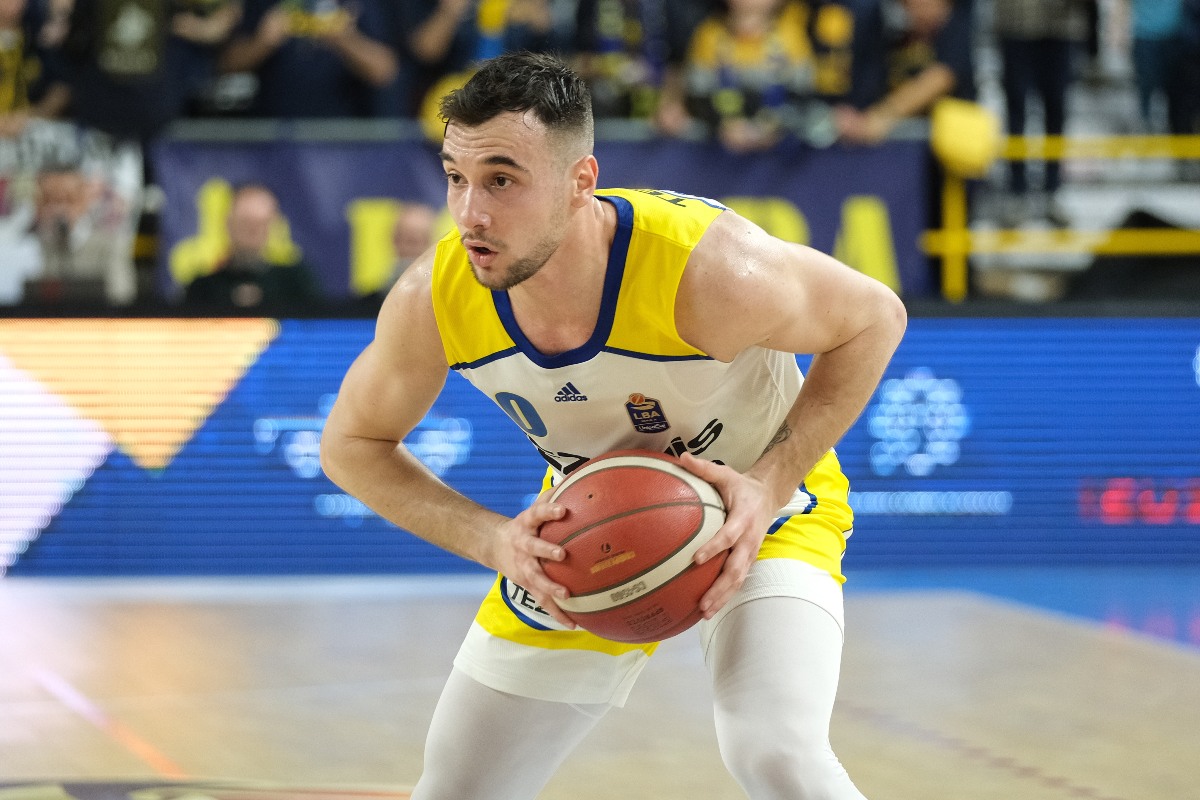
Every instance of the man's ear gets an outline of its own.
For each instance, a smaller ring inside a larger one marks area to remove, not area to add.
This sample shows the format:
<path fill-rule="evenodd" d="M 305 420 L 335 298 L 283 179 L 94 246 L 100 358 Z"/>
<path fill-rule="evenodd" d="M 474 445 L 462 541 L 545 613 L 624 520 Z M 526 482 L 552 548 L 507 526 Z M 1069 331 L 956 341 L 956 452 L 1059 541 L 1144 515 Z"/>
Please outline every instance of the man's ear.
<path fill-rule="evenodd" d="M 598 163 L 594 155 L 589 154 L 575 161 L 571 168 L 573 181 L 573 206 L 582 207 L 590 203 L 597 187 L 598 173 Z"/>

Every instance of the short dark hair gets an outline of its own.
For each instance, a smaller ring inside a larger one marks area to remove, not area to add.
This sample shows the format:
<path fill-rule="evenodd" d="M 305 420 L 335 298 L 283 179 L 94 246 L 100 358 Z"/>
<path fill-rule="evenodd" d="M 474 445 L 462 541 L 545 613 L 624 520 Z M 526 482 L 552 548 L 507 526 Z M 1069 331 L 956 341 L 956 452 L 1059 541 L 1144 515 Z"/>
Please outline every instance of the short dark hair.
<path fill-rule="evenodd" d="M 503 113 L 532 111 L 540 122 L 550 131 L 570 137 L 585 135 L 589 148 L 595 134 L 590 93 L 582 78 L 560 59 L 552 54 L 519 51 L 504 54 L 481 63 L 475 73 L 463 87 L 452 92 L 443 98 L 440 105 L 441 118 L 448 124 L 453 122 L 469 127 L 478 126 Z"/>

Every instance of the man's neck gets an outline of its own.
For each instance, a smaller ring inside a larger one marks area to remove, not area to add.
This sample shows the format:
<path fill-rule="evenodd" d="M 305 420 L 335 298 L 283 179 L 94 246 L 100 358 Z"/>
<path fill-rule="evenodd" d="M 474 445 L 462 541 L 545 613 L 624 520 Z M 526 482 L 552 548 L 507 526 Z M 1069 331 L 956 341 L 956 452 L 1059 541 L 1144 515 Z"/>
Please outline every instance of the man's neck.
<path fill-rule="evenodd" d="M 610 252 L 617 222 L 616 210 L 609 202 L 593 199 L 591 208 L 576 216 L 574 227 L 556 252 L 537 275 L 508 292 L 516 321 L 529 341 L 543 354 L 552 355 L 580 347 L 590 339 L 599 317 Z"/>

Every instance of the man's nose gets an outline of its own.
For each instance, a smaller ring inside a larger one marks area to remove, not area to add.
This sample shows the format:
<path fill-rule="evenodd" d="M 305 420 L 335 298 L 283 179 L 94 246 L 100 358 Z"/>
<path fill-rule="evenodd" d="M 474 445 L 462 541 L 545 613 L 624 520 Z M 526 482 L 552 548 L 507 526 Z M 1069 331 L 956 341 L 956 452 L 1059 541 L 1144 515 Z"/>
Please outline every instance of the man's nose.
<path fill-rule="evenodd" d="M 469 188 L 462 194 L 462 214 L 461 221 L 464 227 L 470 229 L 487 228 L 490 224 L 490 213 L 488 200 L 485 193 L 473 188 Z"/>

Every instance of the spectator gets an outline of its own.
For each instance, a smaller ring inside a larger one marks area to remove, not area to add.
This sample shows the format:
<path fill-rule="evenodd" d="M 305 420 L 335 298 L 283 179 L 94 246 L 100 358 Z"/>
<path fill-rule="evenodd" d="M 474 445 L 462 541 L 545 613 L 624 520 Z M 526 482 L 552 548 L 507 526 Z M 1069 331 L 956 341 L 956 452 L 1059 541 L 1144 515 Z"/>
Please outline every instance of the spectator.
<path fill-rule="evenodd" d="M 246 184 L 234 190 L 227 225 L 230 244 L 228 256 L 216 265 L 212 273 L 194 279 L 187 287 L 184 300 L 189 306 L 214 311 L 257 309 L 307 310 L 323 304 L 322 297 L 310 266 L 294 251 L 283 255 L 273 252 L 272 241 L 273 231 L 283 224 L 276 196 L 267 187 L 257 184 Z"/>
<path fill-rule="evenodd" d="M 414 260 L 432 246 L 436 238 L 436 230 L 437 212 L 430 206 L 420 203 L 410 203 L 402 205 L 397 214 L 392 233 L 392 241 L 395 257 L 392 273 L 388 282 L 388 288 L 398 279 Z"/>
<path fill-rule="evenodd" d="M 442 77 L 465 71 L 476 57 L 476 15 L 472 0 L 409 0 L 396 5 L 401 48 L 414 68 L 413 97 L 414 112 L 428 92 Z"/>
<path fill-rule="evenodd" d="M 1141 123 L 1146 132 L 1166 132 L 1179 135 L 1195 132 L 1190 111 L 1196 101 L 1188 93 L 1188 74 L 1191 67 L 1187 59 L 1189 18 L 1185 15 L 1184 0 L 1127 0 L 1131 19 L 1132 57 Z M 1155 97 L 1161 97 L 1165 102 L 1165 122 L 1155 111 Z"/>
<path fill-rule="evenodd" d="M 1184 114 L 1191 133 L 1200 132 L 1200 0 L 1184 0 L 1183 9 L 1183 79 L 1184 87 L 1183 96 L 1187 100 Z M 1194 180 L 1200 178 L 1200 161 L 1194 159 L 1186 163 L 1190 164 L 1189 171 Z"/>
<path fill-rule="evenodd" d="M 39 35 L 44 23 L 39 7 L 29 5 L 26 0 L 0 0 L 0 137 L 18 137 L 31 117 L 58 118 L 65 109 L 69 100 L 69 92 L 59 73 L 52 49 L 44 45 Z"/>
<path fill-rule="evenodd" d="M 848 104 L 839 105 L 835 113 L 838 133 L 843 141 L 854 144 L 875 144 L 885 140 L 900 122 L 909 118 L 926 115 L 937 100 L 949 96 L 974 101 L 976 94 L 974 74 L 971 4 L 965 0 L 900 0 L 898 4 L 882 5 L 883 23 L 877 27 L 883 38 L 880 58 L 873 64 L 860 66 L 858 74 L 864 82 L 881 84 L 881 95 L 873 98 L 868 106 L 860 109 Z"/>
<path fill-rule="evenodd" d="M 377 313 L 389 290 L 415 260 L 435 243 L 438 236 L 437 225 L 438 213 L 431 206 L 418 202 L 400 204 L 391 231 L 391 242 L 394 259 L 386 279 L 377 290 L 364 294 L 347 308 L 352 312 L 362 314 Z"/>
<path fill-rule="evenodd" d="M 399 57 L 389 41 L 389 28 L 380 0 L 306 0 L 296 3 L 273 0 L 246 0 L 245 13 L 232 40 L 220 56 L 220 70 L 225 73 L 255 73 L 259 86 L 250 112 L 256 116 L 286 118 L 376 117 L 381 95 L 398 79 Z"/>
<path fill-rule="evenodd" d="M 575 43 L 577 70 L 590 87 L 595 118 L 628 118 L 652 120 L 662 132 L 672 135 L 683 133 L 690 122 L 683 105 L 683 64 L 692 33 L 709 11 L 710 3 L 693 0 L 580 0 L 577 11 Z"/>
<path fill-rule="evenodd" d="M 413 71 L 413 112 L 421 115 L 423 106 L 435 106 L 447 89 L 462 85 L 473 63 L 505 52 L 523 50 L 564 52 L 572 47 L 574 32 L 573 12 L 576 0 L 405 0 L 395 6 L 402 51 L 411 63 Z"/>
<path fill-rule="evenodd" d="M 1027 130 L 1026 101 L 1031 92 L 1035 92 L 1041 102 L 1044 135 L 1063 135 L 1065 127 L 1067 92 L 1073 78 L 1072 56 L 1084 32 L 1087 0 L 994 0 L 994 26 L 1002 62 L 1002 75 L 1008 134 L 1022 136 Z M 1055 198 L 1060 185 L 1060 163 L 1056 160 L 1046 161 L 1044 167 L 1043 193 L 1035 204 L 1029 192 L 1026 163 L 1015 159 L 1009 166 L 1009 197 L 1005 207 L 1005 222 L 1010 226 L 1016 226 L 1035 209 L 1057 225 L 1067 225 L 1067 220 Z"/>
<path fill-rule="evenodd" d="M 213 78 L 217 49 L 225 42 L 241 14 L 237 0 L 151 0 L 140 4 L 116 0 L 75 0 L 63 49 L 69 76 L 72 116 L 77 122 L 123 139 L 144 144 L 157 136 L 166 125 L 183 114 L 191 98 Z"/>
<path fill-rule="evenodd" d="M 725 8 L 703 20 L 692 36 L 686 61 L 685 88 L 689 112 L 709 125 L 725 148 L 737 153 L 767 150 L 791 132 L 815 145 L 831 144 L 835 135 L 830 107 L 821 99 L 816 78 L 816 63 L 809 33 L 810 6 L 793 0 L 725 0 Z"/>
<path fill-rule="evenodd" d="M 133 301 L 137 291 L 137 281 L 132 252 L 132 235 L 126 203 L 114 189 L 103 180 L 92 178 L 76 165 L 46 165 L 37 176 L 33 228 L 40 246 L 41 266 L 38 275 L 26 288 L 25 302 L 42 303 L 82 300 L 100 304 L 125 305 Z"/>

